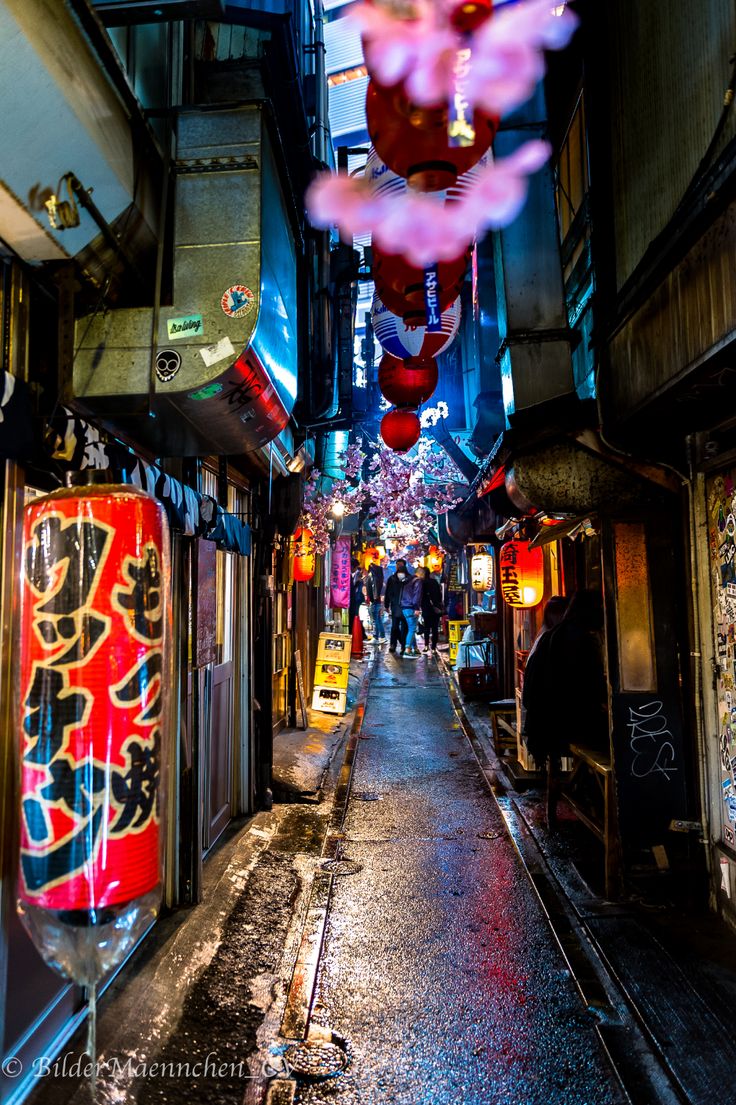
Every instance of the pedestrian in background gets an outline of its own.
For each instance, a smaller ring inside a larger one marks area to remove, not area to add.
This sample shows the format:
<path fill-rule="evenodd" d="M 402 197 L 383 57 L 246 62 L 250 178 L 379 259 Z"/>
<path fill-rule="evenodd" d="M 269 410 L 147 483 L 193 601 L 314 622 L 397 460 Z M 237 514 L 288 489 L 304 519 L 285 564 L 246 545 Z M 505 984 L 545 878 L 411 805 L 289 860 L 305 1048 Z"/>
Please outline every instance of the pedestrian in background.
<path fill-rule="evenodd" d="M 420 655 L 416 645 L 417 622 L 421 613 L 423 588 L 423 580 L 416 574 L 404 580 L 401 593 L 401 605 L 403 617 L 407 625 L 405 655 L 410 658 L 416 658 Z"/>
<path fill-rule="evenodd" d="M 400 654 L 404 655 L 408 626 L 403 614 L 402 603 L 402 592 L 404 584 L 409 578 L 405 559 L 397 559 L 396 564 L 396 570 L 389 578 L 386 584 L 384 599 L 384 606 L 391 616 L 391 627 L 389 647 L 389 652 L 396 653 L 397 644 L 400 647 Z"/>
<path fill-rule="evenodd" d="M 386 641 L 383 621 L 381 597 L 384 583 L 383 571 L 380 565 L 371 562 L 364 577 L 364 587 L 372 621 L 374 639 L 379 642 Z"/>
<path fill-rule="evenodd" d="M 548 811 L 559 775 L 559 767 L 552 753 L 551 744 L 550 704 L 546 696 L 546 661 L 551 632 L 561 621 L 569 604 L 569 596 L 552 596 L 545 605 L 542 626 L 534 641 L 527 657 L 524 673 L 522 696 L 522 703 L 525 713 L 522 734 L 526 741 L 528 750 L 537 765 L 547 770 L 547 799 Z M 556 806 L 556 794 L 553 800 Z"/>
<path fill-rule="evenodd" d="M 424 627 L 424 651 L 437 650 L 440 619 L 444 611 L 441 586 L 438 580 L 432 576 L 427 568 L 420 568 L 417 573 L 420 577 L 422 584 L 421 610 Z"/>

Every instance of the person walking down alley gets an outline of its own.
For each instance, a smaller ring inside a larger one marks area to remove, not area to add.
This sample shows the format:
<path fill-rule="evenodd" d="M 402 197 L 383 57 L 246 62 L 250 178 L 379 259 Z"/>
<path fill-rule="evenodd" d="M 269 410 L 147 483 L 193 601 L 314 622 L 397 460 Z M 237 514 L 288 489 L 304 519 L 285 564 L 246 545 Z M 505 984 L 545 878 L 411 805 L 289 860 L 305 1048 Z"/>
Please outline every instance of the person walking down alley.
<path fill-rule="evenodd" d="M 383 570 L 379 564 L 371 563 L 364 577 L 364 588 L 372 622 L 374 640 L 378 642 L 386 641 L 383 619 L 381 598 L 384 581 Z"/>
<path fill-rule="evenodd" d="M 427 568 L 420 568 L 417 573 L 420 577 L 422 584 L 421 610 L 424 627 L 424 651 L 437 650 L 440 619 L 444 611 L 441 586 L 439 581 L 431 575 Z"/>
<path fill-rule="evenodd" d="M 419 652 L 416 646 L 416 636 L 418 620 L 421 613 L 423 588 L 423 582 L 419 574 L 409 576 L 403 583 L 401 594 L 401 604 L 403 617 L 407 626 L 406 643 L 404 653 L 406 657 L 415 658 L 419 656 Z"/>
<path fill-rule="evenodd" d="M 389 648 L 389 652 L 395 653 L 398 645 L 401 655 L 404 654 L 408 627 L 403 614 L 401 597 L 403 586 L 408 577 L 406 561 L 400 558 L 396 563 L 396 570 L 389 578 L 386 584 L 384 599 L 384 605 L 391 618 L 391 626 Z"/>

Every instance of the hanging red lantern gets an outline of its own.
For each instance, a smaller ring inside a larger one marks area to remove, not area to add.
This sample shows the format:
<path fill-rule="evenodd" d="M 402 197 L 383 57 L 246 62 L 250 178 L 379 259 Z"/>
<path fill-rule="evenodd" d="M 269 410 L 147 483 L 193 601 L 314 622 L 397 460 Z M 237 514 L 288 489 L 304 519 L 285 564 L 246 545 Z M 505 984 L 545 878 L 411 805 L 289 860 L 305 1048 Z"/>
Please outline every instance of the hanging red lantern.
<path fill-rule="evenodd" d="M 450 145 L 448 134 L 448 109 L 446 105 L 428 108 L 412 104 L 400 86 L 385 90 L 371 80 L 367 88 L 366 107 L 367 127 L 377 154 L 386 165 L 419 191 L 431 192 L 445 189 L 453 185 L 459 176 L 475 165 L 490 147 L 497 127 L 497 122 L 479 109 L 473 112 L 474 139 L 467 145 Z"/>
<path fill-rule="evenodd" d="M 372 252 L 372 274 L 378 295 L 389 310 L 401 316 L 407 325 L 420 325 L 425 323 L 427 313 L 425 271 L 411 265 L 400 256 L 386 254 L 373 245 Z M 468 249 L 462 257 L 450 262 L 442 262 L 435 266 L 433 274 L 437 311 L 443 312 L 453 303 L 460 293 L 472 252 Z"/>
<path fill-rule="evenodd" d="M 378 372 L 378 382 L 382 395 L 396 407 L 415 408 L 430 398 L 438 384 L 438 368 L 436 360 L 432 358 L 424 360 L 416 359 L 399 360 L 386 353 L 381 360 Z"/>
<path fill-rule="evenodd" d="M 395 409 L 388 412 L 381 421 L 380 430 L 381 437 L 387 446 L 397 452 L 406 452 L 414 446 L 419 439 L 421 432 L 421 425 L 416 413 L 406 410 Z"/>
<path fill-rule="evenodd" d="M 370 547 L 363 550 L 362 559 L 362 564 L 364 569 L 368 569 L 371 565 L 380 565 L 382 559 L 385 554 L 385 549 L 381 547 Z"/>
<path fill-rule="evenodd" d="M 449 16 L 452 26 L 459 32 L 463 34 L 471 33 L 480 27 L 491 15 L 493 5 L 492 0 L 450 0 L 449 7 Z"/>
<path fill-rule="evenodd" d="M 508 605 L 518 608 L 530 608 L 537 605 L 542 601 L 544 593 L 544 557 L 542 548 L 530 549 L 528 542 L 513 540 L 502 545 L 499 555 L 499 567 L 500 585 L 503 596 Z"/>
<path fill-rule="evenodd" d="M 133 487 L 101 486 L 63 490 L 29 503 L 24 518 L 20 651 L 21 691 L 21 819 L 18 891 L 20 916 L 44 957 L 63 974 L 89 985 L 122 959 L 155 916 L 160 898 L 162 870 L 165 699 L 170 683 L 165 655 L 169 634 L 168 531 L 161 504 Z"/>
<path fill-rule="evenodd" d="M 293 575 L 294 581 L 309 581 L 314 577 L 316 566 L 314 535 L 313 531 L 307 527 L 299 527 L 294 535 Z"/>
<path fill-rule="evenodd" d="M 446 310 L 441 312 L 439 330 L 429 330 L 425 325 L 413 326 L 407 325 L 400 316 L 389 310 L 378 295 L 374 295 L 371 310 L 371 320 L 376 338 L 384 351 L 399 359 L 414 358 L 424 360 L 437 356 L 448 348 L 458 333 L 461 317 L 461 309 L 459 296 Z"/>

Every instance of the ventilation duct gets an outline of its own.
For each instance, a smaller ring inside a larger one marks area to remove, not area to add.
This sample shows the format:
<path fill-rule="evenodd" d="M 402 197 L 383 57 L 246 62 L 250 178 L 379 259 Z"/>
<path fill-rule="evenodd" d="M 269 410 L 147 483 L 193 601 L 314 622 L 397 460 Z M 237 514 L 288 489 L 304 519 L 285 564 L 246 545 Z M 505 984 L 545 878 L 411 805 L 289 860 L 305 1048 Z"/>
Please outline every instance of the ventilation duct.
<path fill-rule="evenodd" d="M 152 309 L 121 309 L 78 321 L 71 402 L 161 455 L 238 454 L 254 450 L 273 440 L 287 425 L 296 398 L 297 378 L 296 249 L 260 106 L 248 105 L 237 109 L 185 112 L 178 118 L 174 234 L 173 305 L 159 309 L 155 371 L 151 364 Z"/>

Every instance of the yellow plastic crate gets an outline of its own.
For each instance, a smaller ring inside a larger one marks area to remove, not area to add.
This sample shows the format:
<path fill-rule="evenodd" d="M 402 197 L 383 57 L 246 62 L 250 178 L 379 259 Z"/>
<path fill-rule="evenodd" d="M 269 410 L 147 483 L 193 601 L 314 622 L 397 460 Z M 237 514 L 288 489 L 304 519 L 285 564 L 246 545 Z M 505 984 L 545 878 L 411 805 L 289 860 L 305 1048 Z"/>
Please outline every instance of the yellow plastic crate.
<path fill-rule="evenodd" d="M 448 622 L 448 635 L 450 643 L 457 644 L 461 639 L 465 630 L 469 625 L 470 623 L 468 619 L 464 619 L 462 620 L 452 620 Z"/>
<path fill-rule="evenodd" d="M 322 660 L 318 659 L 315 668 L 314 686 L 327 687 L 346 689 L 348 685 L 349 669 L 349 664 L 339 663 L 332 660 Z"/>
<path fill-rule="evenodd" d="M 318 654 L 318 662 L 323 660 L 335 663 L 349 664 L 351 656 L 352 642 L 351 636 L 328 633 L 321 633 L 319 637 Z"/>
<path fill-rule="evenodd" d="M 329 687 L 315 687 L 313 692 L 312 707 L 313 710 L 335 714 L 344 714 L 346 710 L 347 691 Z"/>

